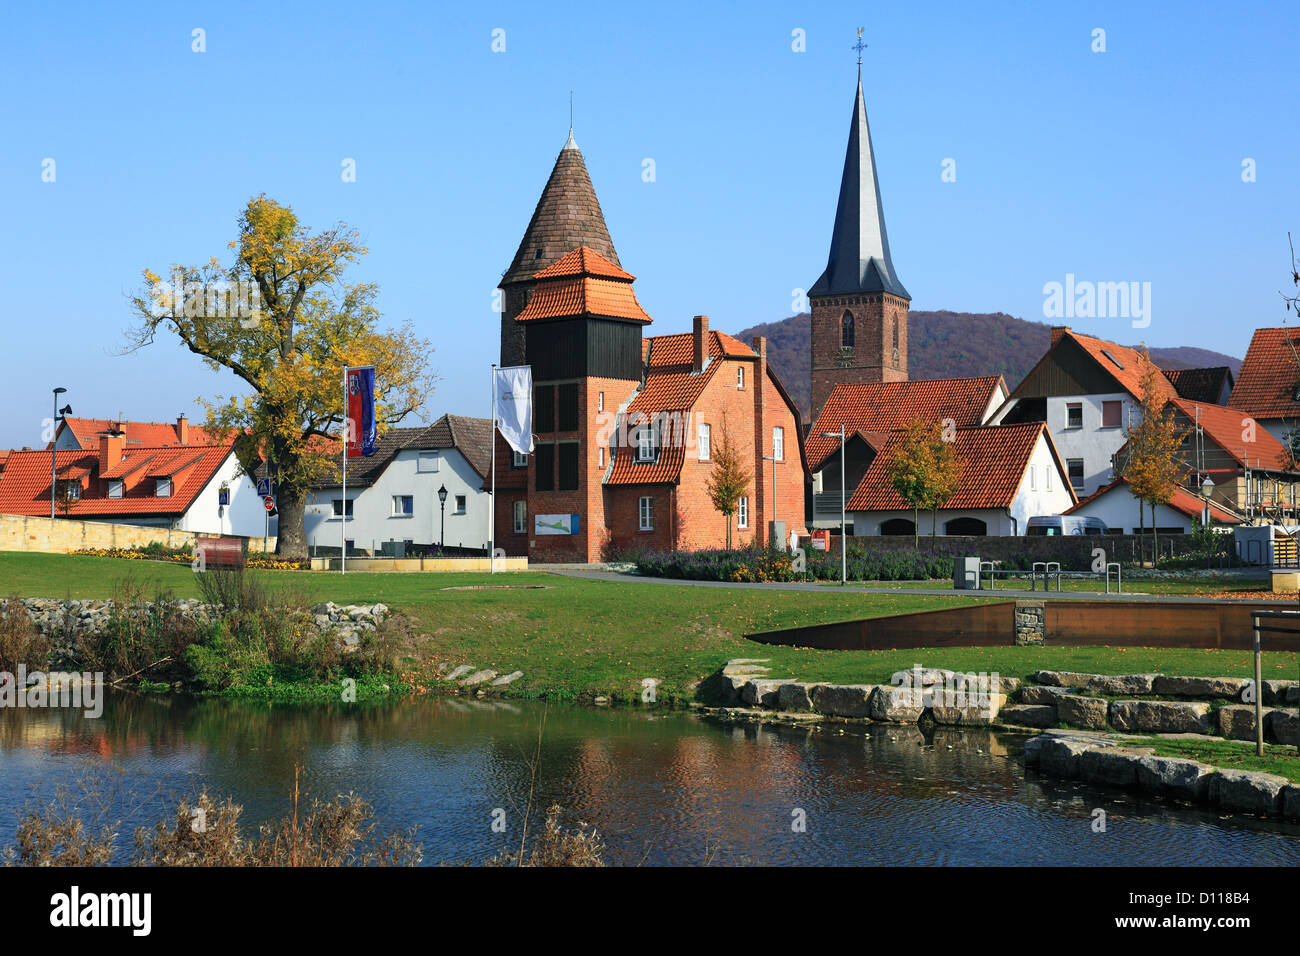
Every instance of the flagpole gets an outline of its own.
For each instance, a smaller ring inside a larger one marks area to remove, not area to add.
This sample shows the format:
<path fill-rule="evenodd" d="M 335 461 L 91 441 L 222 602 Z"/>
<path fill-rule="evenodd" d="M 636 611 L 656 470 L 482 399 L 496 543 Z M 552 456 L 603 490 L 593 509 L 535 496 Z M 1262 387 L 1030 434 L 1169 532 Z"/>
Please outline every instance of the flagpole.
<path fill-rule="evenodd" d="M 346 480 L 348 433 L 350 420 L 348 416 L 348 395 L 347 378 L 349 367 L 345 365 L 343 369 L 343 395 L 344 405 L 341 471 L 342 478 L 341 531 L 341 574 L 346 574 L 346 523 L 347 513 Z"/>
<path fill-rule="evenodd" d="M 496 429 L 496 415 L 495 378 L 496 364 L 492 362 L 491 371 L 491 398 L 492 420 L 491 445 L 491 482 L 490 505 L 490 526 L 489 541 L 490 573 L 495 573 L 495 451 Z"/>

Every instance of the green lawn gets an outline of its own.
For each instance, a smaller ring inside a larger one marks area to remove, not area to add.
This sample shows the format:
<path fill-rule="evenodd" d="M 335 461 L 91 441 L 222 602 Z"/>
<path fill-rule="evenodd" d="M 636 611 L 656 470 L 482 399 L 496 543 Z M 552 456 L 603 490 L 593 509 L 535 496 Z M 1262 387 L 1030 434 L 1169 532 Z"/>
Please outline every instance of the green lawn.
<path fill-rule="evenodd" d="M 1300 782 L 1300 763 L 1296 747 L 1266 744 L 1264 757 L 1256 756 L 1254 742 L 1180 738 L 1155 736 L 1126 739 L 1125 746 L 1152 747 L 1158 756 L 1192 759 L 1217 767 L 1226 769 L 1267 772 L 1285 777 L 1294 782 Z"/>
<path fill-rule="evenodd" d="M 1140 579 L 1125 577 L 1124 594 L 1187 595 L 1211 594 L 1229 596 L 1237 592 L 1246 597 L 1256 597 L 1261 590 L 1267 591 L 1272 585 L 1267 577 L 1230 578 Z M 850 582 L 850 586 L 857 584 L 875 587 L 905 590 L 912 589 L 947 588 L 952 585 L 949 579 L 929 581 L 869 582 Z M 1079 579 L 1066 579 L 1061 582 L 1061 592 L 1105 594 L 1105 580 Z M 984 594 L 1005 592 L 1027 594 L 1030 590 L 1030 579 L 998 577 L 993 591 L 984 590 Z M 1117 585 L 1112 577 L 1111 594 L 1117 593 Z M 826 586 L 840 587 L 839 582 L 823 582 Z M 1037 586 L 1037 594 L 1043 595 L 1041 580 Z M 1053 580 L 1049 593 L 1056 593 L 1056 584 Z"/>
<path fill-rule="evenodd" d="M 305 602 L 386 603 L 414 621 L 417 636 L 404 652 L 405 675 L 415 684 L 430 682 L 433 666 L 442 661 L 525 673 L 511 692 L 565 698 L 589 693 L 630 698 L 639 694 L 642 677 L 662 678 L 659 698 L 694 698 L 693 686 L 733 657 L 771 658 L 772 676 L 851 683 L 886 683 L 893 672 L 918 664 L 1023 677 L 1040 668 L 1108 673 L 1151 672 L 1211 676 L 1251 676 L 1251 655 L 1241 651 L 1055 647 L 1008 647 L 889 651 L 823 651 L 765 646 L 744 640 L 747 632 L 943 608 L 990 598 L 828 590 L 792 591 L 678 585 L 631 580 L 599 581 L 534 572 L 495 575 L 289 572 L 253 571 L 274 587 L 289 589 Z M 115 584 L 129 574 L 149 592 L 161 588 L 178 597 L 198 596 L 194 574 L 184 565 L 105 558 L 0 552 L 0 595 L 95 598 L 111 597 Z M 1296 654 L 1270 653 L 1264 659 L 1266 678 L 1295 677 Z M 542 589 L 445 590 L 445 588 L 490 585 L 545 585 Z"/>

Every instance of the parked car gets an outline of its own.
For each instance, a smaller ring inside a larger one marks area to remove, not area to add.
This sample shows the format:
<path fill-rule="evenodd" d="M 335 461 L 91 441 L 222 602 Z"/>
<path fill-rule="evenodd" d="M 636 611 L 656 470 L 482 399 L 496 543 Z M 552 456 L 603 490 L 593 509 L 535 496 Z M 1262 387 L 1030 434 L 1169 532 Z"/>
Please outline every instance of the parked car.
<path fill-rule="evenodd" d="M 1099 535 L 1108 533 L 1108 529 L 1100 518 L 1079 516 L 1054 515 L 1030 517 L 1027 526 L 1027 534 L 1031 536 L 1076 535 Z"/>

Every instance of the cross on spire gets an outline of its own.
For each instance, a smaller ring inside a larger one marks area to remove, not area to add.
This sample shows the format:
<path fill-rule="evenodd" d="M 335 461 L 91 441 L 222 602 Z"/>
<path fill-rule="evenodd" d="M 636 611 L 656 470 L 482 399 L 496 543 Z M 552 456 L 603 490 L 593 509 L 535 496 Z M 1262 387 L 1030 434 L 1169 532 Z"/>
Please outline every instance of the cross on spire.
<path fill-rule="evenodd" d="M 857 32 L 858 39 L 853 48 L 857 50 L 858 54 L 858 62 L 857 60 L 859 79 L 861 74 L 862 58 L 862 52 L 868 45 L 863 40 L 864 28 L 858 27 Z"/>

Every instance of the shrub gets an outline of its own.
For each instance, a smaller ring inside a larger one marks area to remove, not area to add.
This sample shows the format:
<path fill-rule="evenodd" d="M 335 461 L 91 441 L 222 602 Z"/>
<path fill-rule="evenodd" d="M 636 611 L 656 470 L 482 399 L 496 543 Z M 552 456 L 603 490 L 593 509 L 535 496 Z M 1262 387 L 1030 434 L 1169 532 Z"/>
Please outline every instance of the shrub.
<path fill-rule="evenodd" d="M 20 600 L 16 598 L 0 603 L 0 671 L 15 673 L 20 664 L 31 670 L 43 670 L 47 665 L 52 642 L 32 624 Z"/>

